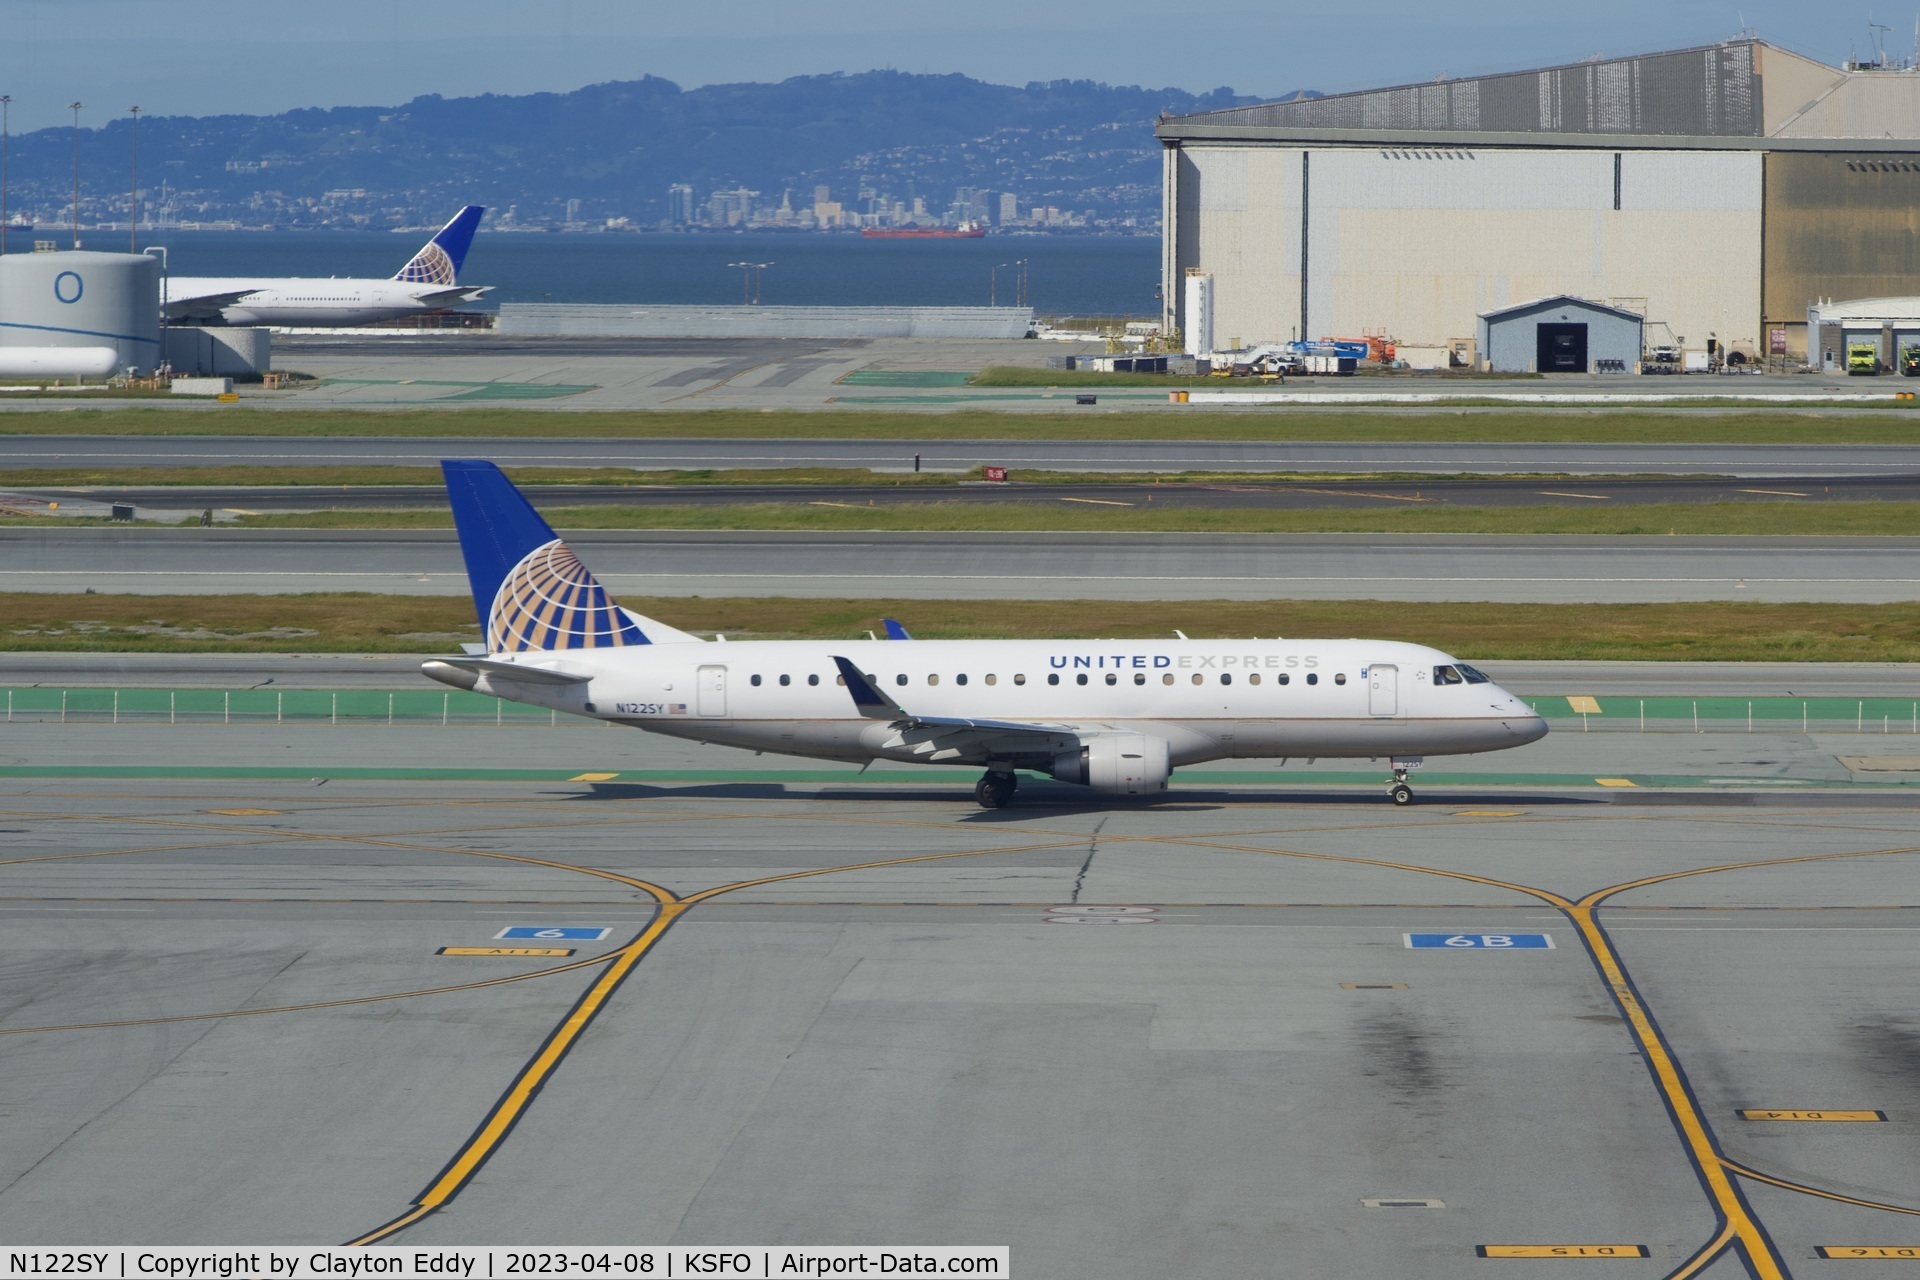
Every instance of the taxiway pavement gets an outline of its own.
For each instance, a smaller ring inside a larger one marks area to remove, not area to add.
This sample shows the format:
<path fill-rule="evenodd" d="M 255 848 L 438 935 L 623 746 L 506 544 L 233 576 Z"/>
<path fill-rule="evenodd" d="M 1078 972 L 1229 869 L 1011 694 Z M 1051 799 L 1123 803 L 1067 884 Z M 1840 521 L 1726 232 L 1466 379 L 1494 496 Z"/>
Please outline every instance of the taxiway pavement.
<path fill-rule="evenodd" d="M 379 1231 L 437 1187 L 439 1208 L 382 1243 L 1009 1243 L 1016 1274 L 1063 1279 L 1267 1274 L 1481 1277 L 1483 1246 L 1622 1245 L 1646 1255 L 1608 1272 L 1664 1277 L 1706 1250 L 1713 1280 L 1741 1275 L 1724 1222 L 1786 1269 L 1813 1268 L 1816 1248 L 1896 1239 L 1899 1219 L 1856 1202 L 1907 1204 L 1920 1143 L 1920 1090 L 1912 1071 L 1917 795 L 1898 788 L 1770 787 L 1762 759 L 1810 770 L 1868 739 L 1562 736 L 1479 763 L 1476 783 L 1428 786 L 1410 811 L 1311 771 L 1282 786 L 1181 782 L 1161 805 L 1106 805 L 1040 782 L 1004 812 L 974 808 L 965 779 L 785 783 L 774 760 L 606 731 L 30 725 L 7 740 L 54 776 L 0 778 L 0 1024 L 9 1140 L 0 1146 L 0 1233 L 44 1243 L 338 1243 Z M 1571 771 L 1625 765 L 1722 771 L 1664 792 L 1573 785 Z M 615 781 L 465 782 L 460 767 L 537 755 Z M 512 926 L 582 930 L 567 956 L 454 956 L 442 947 L 499 947 Z M 699 759 L 732 769 L 728 780 L 623 785 L 617 770 Z M 1741 1112 L 1844 1107 L 1884 1117 L 1851 1124 L 1744 1120 Z M 137 778 L 78 777 L 83 766 L 127 751 L 173 772 Z M 1416 933 L 1482 940 L 1544 934 L 1552 946 L 1408 946 Z M 402 762 L 415 780 L 328 778 L 339 763 Z M 246 775 L 269 756 L 308 771 L 296 781 Z"/>
<path fill-rule="evenodd" d="M 916 454 L 927 469 L 965 470 L 985 465 L 1086 472 L 1260 471 L 1286 473 L 1484 475 L 1513 474 L 1727 476 L 1821 481 L 1850 476 L 1901 477 L 1920 475 L 1920 445 L 1740 445 L 1563 443 L 1082 440 L 917 440 L 908 427 L 894 440 L 835 439 L 394 437 L 123 436 L 0 434 L 0 469 L 250 466 L 436 466 L 444 458 L 487 458 L 503 465 L 661 469 L 847 467 L 911 471 Z"/>
<path fill-rule="evenodd" d="M 615 595 L 1193 600 L 1369 599 L 1540 602 L 1632 602 L 1712 599 L 1873 603 L 1913 599 L 1920 586 L 1914 541 L 1900 538 L 1622 537 L 1325 534 L 1299 535 L 992 533 L 823 533 L 588 531 L 568 534 L 569 543 Z M 183 594 L 272 593 L 359 590 L 396 594 L 465 594 L 469 589 L 453 532 L 27 526 L 0 530 L 0 590 Z M 1284 605 L 1276 604 L 1276 629 L 1283 629 Z"/>

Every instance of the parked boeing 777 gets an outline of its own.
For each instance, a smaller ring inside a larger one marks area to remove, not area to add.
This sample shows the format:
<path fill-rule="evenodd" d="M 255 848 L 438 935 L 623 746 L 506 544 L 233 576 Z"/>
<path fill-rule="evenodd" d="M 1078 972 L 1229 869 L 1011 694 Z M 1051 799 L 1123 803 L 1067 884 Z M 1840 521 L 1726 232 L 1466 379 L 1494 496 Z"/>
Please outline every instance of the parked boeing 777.
<path fill-rule="evenodd" d="M 886 640 L 710 642 L 620 607 L 493 463 L 451 459 L 442 465 L 485 644 L 423 665 L 426 676 L 463 689 L 700 742 L 835 761 L 920 763 L 981 769 L 974 796 L 986 808 L 1007 805 L 1024 769 L 1112 796 L 1159 794 L 1175 768 L 1220 759 L 1347 757 L 1388 761 L 1392 802 L 1412 803 L 1407 773 L 1426 757 L 1502 750 L 1539 740 L 1548 729 L 1534 710 L 1464 662 L 1422 645 L 1370 640 L 915 641 L 891 619 Z"/>
<path fill-rule="evenodd" d="M 170 277 L 167 281 L 163 315 L 173 324 L 333 327 L 361 325 L 476 302 L 488 288 L 458 285 L 458 275 L 484 211 L 482 206 L 465 206 L 389 280 L 327 277 L 243 278 Z"/>

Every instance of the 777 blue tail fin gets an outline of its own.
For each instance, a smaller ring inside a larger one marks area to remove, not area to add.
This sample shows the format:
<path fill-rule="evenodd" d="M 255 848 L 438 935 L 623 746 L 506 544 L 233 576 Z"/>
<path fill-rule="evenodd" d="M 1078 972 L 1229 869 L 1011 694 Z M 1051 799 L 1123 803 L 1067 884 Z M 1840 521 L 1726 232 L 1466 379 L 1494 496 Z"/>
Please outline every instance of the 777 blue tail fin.
<path fill-rule="evenodd" d="M 489 653 L 598 648 L 651 643 L 631 618 L 610 600 L 607 593 L 494 463 L 482 460 L 446 460 L 441 464 L 479 619 Z"/>
<path fill-rule="evenodd" d="M 478 225 L 485 211 L 485 207 L 469 205 L 462 208 L 393 278 L 397 281 L 452 286 L 458 284 L 458 276 Z"/>

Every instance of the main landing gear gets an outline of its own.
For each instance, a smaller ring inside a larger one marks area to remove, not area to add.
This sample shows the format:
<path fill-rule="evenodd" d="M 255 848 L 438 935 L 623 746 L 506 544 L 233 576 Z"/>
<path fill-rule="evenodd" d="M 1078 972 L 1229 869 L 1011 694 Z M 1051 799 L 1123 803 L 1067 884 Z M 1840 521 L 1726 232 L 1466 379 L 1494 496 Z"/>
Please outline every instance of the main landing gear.
<path fill-rule="evenodd" d="M 1408 769 L 1396 763 L 1393 768 L 1393 781 L 1390 785 L 1388 793 L 1394 805 L 1400 807 L 1411 805 L 1414 800 L 1414 794 L 1407 782 Z"/>
<path fill-rule="evenodd" d="M 989 771 L 977 782 L 974 793 L 977 803 L 984 808 L 994 809 L 1006 807 L 1012 799 L 1018 784 L 1017 776 L 1011 772 Z"/>

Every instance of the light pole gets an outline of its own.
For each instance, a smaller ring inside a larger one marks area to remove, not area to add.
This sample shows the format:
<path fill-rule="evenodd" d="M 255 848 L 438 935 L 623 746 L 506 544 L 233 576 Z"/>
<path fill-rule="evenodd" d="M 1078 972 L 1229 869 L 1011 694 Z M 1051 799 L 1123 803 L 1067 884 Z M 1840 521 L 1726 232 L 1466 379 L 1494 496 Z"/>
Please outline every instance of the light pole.
<path fill-rule="evenodd" d="M 138 191 L 138 118 L 141 109 L 137 104 L 129 108 L 132 119 L 132 138 L 131 167 L 132 183 L 130 197 L 130 253 L 137 253 Z"/>
<path fill-rule="evenodd" d="M 743 269 L 743 305 L 758 305 L 761 300 L 762 274 L 765 269 L 775 264 L 771 262 L 759 263 L 742 261 L 728 264 L 730 268 Z"/>
<path fill-rule="evenodd" d="M 990 273 L 990 307 L 997 306 L 997 273 L 999 269 L 1004 269 L 1011 264 L 995 264 Z"/>
<path fill-rule="evenodd" d="M 80 248 L 79 226 L 80 214 L 80 136 L 79 113 L 83 106 L 82 102 L 76 101 L 69 105 L 74 114 L 73 135 L 73 161 L 74 185 L 72 219 L 72 247 L 76 250 Z"/>
<path fill-rule="evenodd" d="M 10 95 L 0 94 L 0 256 L 6 253 L 5 241 L 8 217 L 7 208 L 7 173 L 10 130 L 9 131 Z"/>

